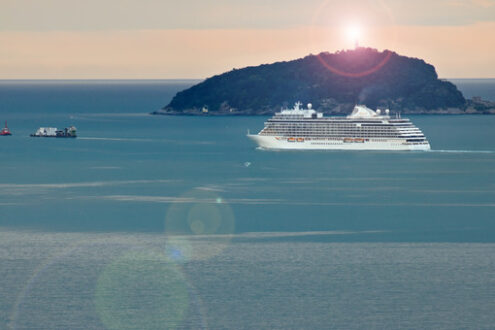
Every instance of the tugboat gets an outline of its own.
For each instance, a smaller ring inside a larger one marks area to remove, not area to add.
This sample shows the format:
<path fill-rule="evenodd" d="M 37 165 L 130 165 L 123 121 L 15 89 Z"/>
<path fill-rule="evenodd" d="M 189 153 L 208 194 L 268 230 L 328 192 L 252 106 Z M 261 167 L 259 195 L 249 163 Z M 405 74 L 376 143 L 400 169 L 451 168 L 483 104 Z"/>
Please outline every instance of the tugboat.
<path fill-rule="evenodd" d="M 63 130 L 58 130 L 57 128 L 49 127 L 40 127 L 35 133 L 30 135 L 32 137 L 47 137 L 68 138 L 73 138 L 77 137 L 76 133 L 76 129 L 73 125 L 68 128 L 64 128 Z"/>
<path fill-rule="evenodd" d="M 0 132 L 0 136 L 11 136 L 12 134 L 9 129 L 7 125 L 7 121 L 5 121 L 5 126 Z"/>

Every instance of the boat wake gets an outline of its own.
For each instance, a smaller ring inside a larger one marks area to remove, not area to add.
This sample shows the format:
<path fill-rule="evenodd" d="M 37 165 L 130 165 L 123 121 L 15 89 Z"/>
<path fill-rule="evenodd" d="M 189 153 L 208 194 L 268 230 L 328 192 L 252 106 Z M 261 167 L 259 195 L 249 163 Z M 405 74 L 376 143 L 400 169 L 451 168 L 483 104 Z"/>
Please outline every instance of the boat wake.
<path fill-rule="evenodd" d="M 169 143 L 184 145 L 212 145 L 216 143 L 213 141 L 185 141 L 166 139 L 141 138 L 128 138 L 106 137 L 80 137 L 77 139 L 82 140 L 104 141 L 137 142 L 146 142 L 165 143 Z"/>
<path fill-rule="evenodd" d="M 491 150 L 430 150 L 427 152 L 442 153 L 471 153 L 480 154 L 478 153 L 485 154 L 494 154 L 495 152 L 495 151 Z"/>
<path fill-rule="evenodd" d="M 141 142 L 149 142 L 153 141 L 152 139 L 132 138 L 117 138 L 97 137 L 80 137 L 79 140 L 93 140 L 112 141 L 122 141 Z"/>

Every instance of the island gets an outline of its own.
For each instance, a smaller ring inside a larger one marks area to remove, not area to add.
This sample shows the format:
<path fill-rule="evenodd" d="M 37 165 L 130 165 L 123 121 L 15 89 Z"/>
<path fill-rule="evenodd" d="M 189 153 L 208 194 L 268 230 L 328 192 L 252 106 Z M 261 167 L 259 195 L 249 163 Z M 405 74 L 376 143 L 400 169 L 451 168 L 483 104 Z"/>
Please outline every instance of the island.
<path fill-rule="evenodd" d="M 311 103 L 316 110 L 331 115 L 340 115 L 349 114 L 356 104 L 364 104 L 370 108 L 385 109 L 406 114 L 495 114 L 495 103 L 477 98 L 467 100 L 454 84 L 448 81 L 439 79 L 434 66 L 421 59 L 403 56 L 389 50 L 381 51 L 371 48 L 360 47 L 355 49 L 330 53 L 326 52 L 294 60 L 237 69 L 209 78 L 187 89 L 177 93 L 168 105 L 152 114 L 176 115 L 270 115 L 299 101 L 303 103 Z"/>

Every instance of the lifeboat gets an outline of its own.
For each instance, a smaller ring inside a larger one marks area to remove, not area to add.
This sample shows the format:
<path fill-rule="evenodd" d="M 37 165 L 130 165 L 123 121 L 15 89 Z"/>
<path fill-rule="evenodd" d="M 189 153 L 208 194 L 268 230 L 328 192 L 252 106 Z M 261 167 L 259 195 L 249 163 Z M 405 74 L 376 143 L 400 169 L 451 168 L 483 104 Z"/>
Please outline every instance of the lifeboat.
<path fill-rule="evenodd" d="M 365 141 L 365 139 L 363 138 L 344 138 L 343 141 L 345 143 L 364 143 Z"/>

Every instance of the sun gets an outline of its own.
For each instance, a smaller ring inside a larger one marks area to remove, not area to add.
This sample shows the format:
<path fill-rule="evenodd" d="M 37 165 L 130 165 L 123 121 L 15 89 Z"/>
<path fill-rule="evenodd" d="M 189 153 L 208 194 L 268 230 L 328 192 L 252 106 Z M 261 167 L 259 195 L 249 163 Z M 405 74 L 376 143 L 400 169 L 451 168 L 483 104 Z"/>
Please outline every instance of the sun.
<path fill-rule="evenodd" d="M 360 26 L 356 24 L 351 24 L 346 27 L 346 34 L 348 39 L 355 44 L 356 49 L 357 48 L 359 44 L 358 42 L 362 34 L 362 30 Z"/>

